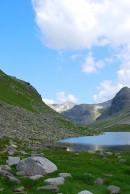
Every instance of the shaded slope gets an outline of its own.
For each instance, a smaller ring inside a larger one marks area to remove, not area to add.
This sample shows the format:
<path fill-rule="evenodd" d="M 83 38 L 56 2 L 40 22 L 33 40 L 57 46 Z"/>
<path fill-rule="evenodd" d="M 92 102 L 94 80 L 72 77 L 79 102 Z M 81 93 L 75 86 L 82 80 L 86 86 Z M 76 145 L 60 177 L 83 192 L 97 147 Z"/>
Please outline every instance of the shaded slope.
<path fill-rule="evenodd" d="M 86 104 L 76 105 L 71 109 L 62 113 L 65 117 L 69 119 L 75 123 L 76 123 L 80 124 L 85 125 L 89 124 L 93 122 L 101 115 L 102 111 L 108 107 L 109 105 L 110 107 L 111 101 L 107 101 L 107 102 L 96 104 Z"/>

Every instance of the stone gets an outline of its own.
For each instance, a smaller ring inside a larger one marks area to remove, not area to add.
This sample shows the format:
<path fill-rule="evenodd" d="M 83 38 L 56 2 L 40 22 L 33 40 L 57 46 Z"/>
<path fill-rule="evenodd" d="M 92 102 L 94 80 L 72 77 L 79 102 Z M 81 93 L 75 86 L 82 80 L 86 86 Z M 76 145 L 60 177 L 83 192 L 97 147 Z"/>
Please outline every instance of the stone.
<path fill-rule="evenodd" d="M 15 173 L 20 176 L 24 176 L 26 174 L 22 171 L 17 172 Z"/>
<path fill-rule="evenodd" d="M 11 144 L 11 147 L 18 148 L 18 146 L 14 144 Z"/>
<path fill-rule="evenodd" d="M 86 191 L 82 191 L 77 194 L 94 194 L 89 191 L 85 190 Z"/>
<path fill-rule="evenodd" d="M 95 184 L 103 184 L 104 180 L 102 178 L 98 178 L 95 180 Z"/>
<path fill-rule="evenodd" d="M 118 152 L 114 154 L 116 155 L 114 156 L 119 156 L 121 154 Z"/>
<path fill-rule="evenodd" d="M 24 191 L 25 187 L 24 189 L 24 186 L 20 186 L 22 187 L 19 187 L 15 189 L 14 188 L 14 192 L 20 192 Z"/>
<path fill-rule="evenodd" d="M 52 185 L 60 185 L 64 184 L 64 180 L 65 181 L 63 177 L 58 177 L 54 178 L 50 178 L 45 180 L 45 181 L 43 182 L 48 183 Z"/>
<path fill-rule="evenodd" d="M 1 170 L 0 172 L 0 176 L 1 175 L 8 178 L 9 180 L 15 183 L 19 184 L 20 182 L 21 181 L 17 178 L 11 173 L 7 171 L 3 170 Z"/>
<path fill-rule="evenodd" d="M 18 152 L 17 151 L 14 147 L 11 146 L 7 146 L 6 148 L 6 152 L 7 151 L 9 155 L 13 155 Z"/>
<path fill-rule="evenodd" d="M 69 173 L 60 173 L 59 172 L 58 177 L 65 177 L 63 178 L 67 177 L 71 177 L 71 174 Z"/>
<path fill-rule="evenodd" d="M 96 152 L 91 150 L 88 150 L 88 153 L 93 154 L 97 153 Z"/>
<path fill-rule="evenodd" d="M 39 153 L 32 153 L 31 156 L 34 157 L 44 157 L 44 154 L 42 153 L 37 154 Z"/>
<path fill-rule="evenodd" d="M 44 175 L 45 175 L 49 173 L 51 173 L 57 170 L 57 169 L 56 165 L 47 159 L 43 157 L 28 157 L 30 158 L 26 158 L 22 160 L 18 163 L 16 168 L 17 168 L 18 171 L 22 171 L 24 172 L 26 176 Z"/>
<path fill-rule="evenodd" d="M 15 157 L 9 156 L 7 161 L 5 162 L 10 166 L 15 165 L 19 163 L 20 159 L 20 157 Z"/>
<path fill-rule="evenodd" d="M 114 154 L 111 152 L 106 152 L 104 153 L 110 156 Z"/>
<path fill-rule="evenodd" d="M 119 160 L 120 163 L 124 163 L 127 162 L 127 159 L 123 159 L 123 158 Z"/>
<path fill-rule="evenodd" d="M 1 165 L 0 168 L 2 170 L 10 171 L 12 169 L 7 165 Z"/>
<path fill-rule="evenodd" d="M 2 188 L 0 188 L 0 192 L 3 192 L 4 189 Z"/>
<path fill-rule="evenodd" d="M 38 187 L 37 190 L 53 190 L 57 192 L 59 189 L 57 186 L 58 185 L 45 185 L 47 186 Z"/>
<path fill-rule="evenodd" d="M 34 176 L 33 176 L 28 177 L 32 180 L 37 180 L 41 178 L 42 177 L 44 176 L 40 175 L 36 175 Z"/>
<path fill-rule="evenodd" d="M 111 186 L 107 187 L 107 189 L 111 194 L 115 194 L 119 193 L 120 189 L 121 188 L 113 185 L 109 185 Z"/>

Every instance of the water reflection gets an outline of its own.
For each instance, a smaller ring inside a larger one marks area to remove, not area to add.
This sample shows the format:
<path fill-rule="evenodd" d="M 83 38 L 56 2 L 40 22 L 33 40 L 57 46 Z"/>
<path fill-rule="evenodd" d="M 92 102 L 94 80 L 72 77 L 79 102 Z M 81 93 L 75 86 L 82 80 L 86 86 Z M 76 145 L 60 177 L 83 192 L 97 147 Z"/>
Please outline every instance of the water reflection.
<path fill-rule="evenodd" d="M 100 150 L 101 151 L 110 149 L 115 150 L 117 150 L 130 151 L 130 132 L 108 132 L 98 136 L 89 136 L 74 138 L 72 138 L 60 140 L 60 142 L 64 143 L 68 143 L 71 145 L 67 147 L 68 151 L 83 151 L 87 150 L 94 151 Z"/>

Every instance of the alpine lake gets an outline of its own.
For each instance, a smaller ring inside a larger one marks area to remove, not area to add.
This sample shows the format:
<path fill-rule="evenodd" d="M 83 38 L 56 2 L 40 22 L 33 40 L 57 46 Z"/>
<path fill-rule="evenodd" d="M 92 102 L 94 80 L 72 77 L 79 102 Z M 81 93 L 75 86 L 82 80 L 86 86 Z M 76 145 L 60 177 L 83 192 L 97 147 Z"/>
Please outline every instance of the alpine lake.
<path fill-rule="evenodd" d="M 129 151 L 130 151 L 130 132 L 108 132 L 95 136 L 87 136 L 79 137 L 64 139 L 59 140 L 58 142 L 60 142 L 63 144 L 67 145 L 67 150 L 70 151 L 99 151 L 112 150 Z"/>

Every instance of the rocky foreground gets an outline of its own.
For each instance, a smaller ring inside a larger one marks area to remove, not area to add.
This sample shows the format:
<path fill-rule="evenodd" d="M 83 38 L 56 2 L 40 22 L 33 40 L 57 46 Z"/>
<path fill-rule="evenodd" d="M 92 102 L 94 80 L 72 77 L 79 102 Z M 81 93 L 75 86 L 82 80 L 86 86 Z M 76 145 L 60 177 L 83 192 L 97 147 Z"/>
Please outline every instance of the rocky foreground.
<path fill-rule="evenodd" d="M 49 191 L 53 193 L 64 194 L 60 192 L 60 187 L 63 186 L 63 187 L 67 184 L 72 184 L 70 183 L 76 181 L 74 173 L 70 173 L 66 167 L 66 171 L 60 171 L 60 170 L 56 163 L 53 162 L 49 159 L 44 156 L 43 152 L 37 154 L 36 151 L 28 151 L 28 152 L 21 150 L 15 142 L 13 142 L 0 149 L 0 153 L 3 153 L 0 157 L 0 159 L 2 158 L 2 155 L 7 159 L 5 160 L 0 160 L 0 181 L 3 179 L 7 180 L 8 184 L 12 184 L 14 186 L 9 189 L 11 192 L 7 191 L 5 186 L 0 186 L 0 193 L 23 193 L 27 194 L 31 193 L 28 187 L 29 182 L 31 181 L 31 185 L 37 185 L 33 191 L 35 193 L 39 193 L 41 190 L 45 193 Z M 83 176 L 85 181 L 90 181 L 90 185 L 97 186 L 98 190 L 100 187 L 104 188 L 107 193 L 115 194 L 120 193 L 121 189 L 123 189 L 113 183 L 113 179 L 110 184 L 106 185 L 107 178 L 111 179 L 115 176 L 114 171 L 111 175 L 111 169 L 109 173 L 104 174 L 104 170 L 100 169 L 103 174 L 98 177 L 91 173 L 90 172 L 92 167 L 91 165 L 90 171 L 82 173 L 82 178 L 77 181 L 82 182 Z M 109 151 L 105 152 L 100 151 L 100 152 L 89 151 L 88 154 L 90 161 L 87 160 L 88 165 L 93 162 L 94 158 L 97 157 L 103 161 L 106 161 L 106 163 L 111 162 L 111 159 L 116 158 L 116 160 L 119 164 L 123 166 L 124 164 L 128 163 L 128 159 L 122 157 L 119 152 L 114 153 Z M 84 190 L 78 191 L 80 192 L 73 192 L 73 194 L 96 194 L 96 192 L 91 192 L 91 187 L 84 184 Z M 78 162 L 78 159 L 82 153 L 72 153 Z M 82 172 L 82 167 L 77 163 L 77 168 L 81 168 Z M 61 154 L 60 152 L 59 157 L 60 161 Z M 73 190 L 75 191 L 75 187 L 71 189 Z M 40 180 L 40 186 L 38 183 Z M 66 150 L 63 154 L 65 155 Z M 79 170 L 79 174 L 81 173 Z M 86 189 L 88 186 L 88 190 Z M 90 187 L 90 192 L 89 190 Z M 73 187 L 73 183 L 72 186 Z"/>

